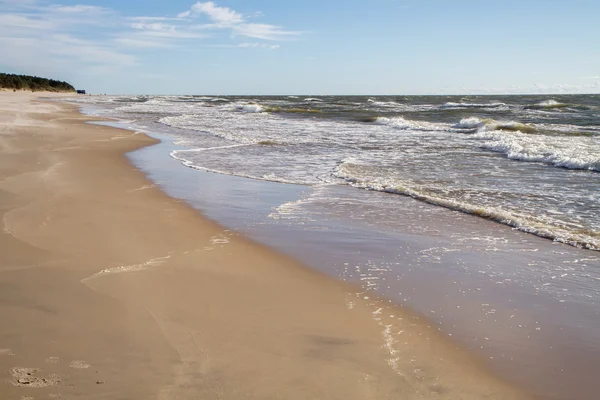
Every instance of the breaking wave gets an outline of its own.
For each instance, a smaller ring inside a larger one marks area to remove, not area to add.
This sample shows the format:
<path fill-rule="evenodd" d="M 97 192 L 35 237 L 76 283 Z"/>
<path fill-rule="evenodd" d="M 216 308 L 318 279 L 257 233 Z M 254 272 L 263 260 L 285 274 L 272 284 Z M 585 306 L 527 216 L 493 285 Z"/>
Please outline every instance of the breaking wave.
<path fill-rule="evenodd" d="M 352 186 L 358 188 L 408 196 L 427 203 L 474 215 L 501 223 L 531 234 L 577 247 L 600 251 L 600 233 L 593 230 L 574 225 L 570 226 L 563 224 L 553 224 L 549 221 L 535 216 L 490 206 L 486 207 L 445 196 L 443 188 L 429 187 L 408 182 L 388 181 L 384 178 L 367 176 L 361 172 L 362 166 L 350 159 L 342 162 L 335 170 L 334 176 L 342 179 Z"/>
<path fill-rule="evenodd" d="M 600 171 L 600 144 L 592 138 L 583 137 L 575 143 L 570 137 L 541 135 L 527 135 L 518 131 L 512 132 L 485 131 L 477 133 L 475 137 L 485 140 L 481 147 L 504 154 L 510 159 L 515 160 L 546 163 L 557 167 L 582 170 Z"/>
<path fill-rule="evenodd" d="M 497 130 L 530 133 L 536 132 L 536 127 L 530 124 L 526 124 L 514 121 L 498 121 L 491 119 L 482 119 L 475 117 L 463 118 L 459 123 L 454 125 L 453 128 L 461 130 L 466 130 L 477 131 L 484 130 L 493 131 Z"/>
<path fill-rule="evenodd" d="M 237 106 L 237 109 L 244 112 L 253 113 L 261 113 L 265 111 L 263 107 L 257 104 L 245 104 L 247 105 L 243 105 Z"/>
<path fill-rule="evenodd" d="M 557 131 L 553 136 L 531 124 L 525 124 L 513 121 L 496 121 L 492 119 L 480 119 L 476 117 L 469 117 L 462 120 L 452 128 L 475 134 L 472 138 L 482 140 L 480 147 L 505 154 L 509 159 L 523 161 L 548 163 L 556 167 L 585 170 L 600 171 L 600 142 L 593 137 L 581 137 L 573 141 L 573 135 L 566 135 L 562 132 Z"/>
<path fill-rule="evenodd" d="M 375 106 L 382 107 L 396 107 L 400 106 L 400 104 L 396 102 L 392 101 L 380 101 L 373 99 L 368 99 L 367 102 Z"/>
<path fill-rule="evenodd" d="M 501 102 L 483 103 L 478 103 L 452 102 L 448 102 L 439 107 L 442 109 L 456 109 L 479 108 L 497 108 L 504 107 L 507 105 Z"/>
<path fill-rule="evenodd" d="M 392 127 L 396 129 L 406 130 L 425 131 L 442 131 L 447 130 L 449 126 L 447 124 L 439 123 L 435 123 L 424 121 L 420 121 L 408 120 L 402 117 L 375 117 L 371 120 L 367 120 L 364 122 L 373 122 L 378 125 L 384 125 Z"/>
<path fill-rule="evenodd" d="M 569 104 L 563 103 L 561 103 L 555 100 L 551 99 L 550 100 L 546 100 L 533 105 L 525 106 L 525 109 L 544 110 L 560 109 L 569 107 Z"/>

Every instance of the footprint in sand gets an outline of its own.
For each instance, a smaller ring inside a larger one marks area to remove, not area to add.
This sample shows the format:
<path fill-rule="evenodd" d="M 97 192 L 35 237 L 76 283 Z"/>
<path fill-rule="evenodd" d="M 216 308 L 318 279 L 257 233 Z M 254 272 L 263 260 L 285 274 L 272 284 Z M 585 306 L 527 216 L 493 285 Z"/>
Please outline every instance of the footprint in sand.
<path fill-rule="evenodd" d="M 13 356 L 16 354 L 10 349 L 0 349 L 0 356 Z"/>
<path fill-rule="evenodd" d="M 59 363 L 61 359 L 58 357 L 50 357 L 46 359 L 45 362 L 49 364 L 57 364 Z"/>
<path fill-rule="evenodd" d="M 78 369 L 86 369 L 90 367 L 92 365 L 87 364 L 85 361 L 79 360 L 73 360 L 69 365 L 70 367 Z"/>
<path fill-rule="evenodd" d="M 25 368 L 15 367 L 10 369 L 10 372 L 13 378 L 11 382 L 14 386 L 25 387 L 30 387 L 39 388 L 44 387 L 55 386 L 59 384 L 60 380 L 59 376 L 55 374 L 51 374 L 46 377 L 38 377 L 37 374 L 40 370 L 36 368 Z"/>

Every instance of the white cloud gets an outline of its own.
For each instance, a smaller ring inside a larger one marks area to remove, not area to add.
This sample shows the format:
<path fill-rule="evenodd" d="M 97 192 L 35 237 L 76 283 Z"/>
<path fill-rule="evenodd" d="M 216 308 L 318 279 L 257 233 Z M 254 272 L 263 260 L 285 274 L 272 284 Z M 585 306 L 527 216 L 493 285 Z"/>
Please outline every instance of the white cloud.
<path fill-rule="evenodd" d="M 278 45 L 274 45 L 263 43 L 241 43 L 237 45 L 237 47 L 246 48 L 264 48 L 274 50 L 278 49 L 282 46 Z"/>
<path fill-rule="evenodd" d="M 114 41 L 119 45 L 124 47 L 133 48 L 143 48 L 147 49 L 154 48 L 165 48 L 170 47 L 170 44 L 163 41 L 130 37 L 117 37 Z"/>
<path fill-rule="evenodd" d="M 128 20 L 133 21 L 145 22 L 158 21 L 177 21 L 181 20 L 181 18 L 173 17 L 164 17 L 144 16 L 137 16 L 133 17 L 129 17 Z"/>
<path fill-rule="evenodd" d="M 173 50 L 193 50 L 201 39 L 203 47 L 210 46 L 206 39 L 215 36 L 221 31 L 227 31 L 232 42 L 230 46 L 218 46 L 234 48 L 278 49 L 280 45 L 272 43 L 240 43 L 235 37 L 244 37 L 268 41 L 284 39 L 298 34 L 275 25 L 247 22 L 261 15 L 257 13 L 248 16 L 226 7 L 221 7 L 211 1 L 194 3 L 189 10 L 176 16 L 145 16 L 125 17 L 114 10 L 108 8 L 83 4 L 65 5 L 47 0 L 0 0 L 0 48 L 2 52 L 0 66 L 33 74 L 72 71 L 80 73 L 105 73 L 139 66 L 142 62 L 144 53 L 158 48 Z M 206 24 L 199 24 L 197 20 L 201 17 L 207 18 Z"/>
<path fill-rule="evenodd" d="M 188 18 L 202 15 L 207 16 L 211 23 L 199 26 L 199 28 L 206 29 L 230 29 L 234 35 L 244 36 L 259 39 L 272 41 L 279 40 L 283 40 L 287 38 L 298 36 L 301 32 L 288 31 L 277 25 L 252 23 L 248 23 L 247 19 L 263 15 L 258 12 L 248 17 L 227 7 L 223 7 L 217 6 L 212 0 L 207 2 L 197 2 L 188 10 L 179 14 L 178 18 Z"/>
<path fill-rule="evenodd" d="M 181 41 L 206 38 L 208 36 L 194 30 L 189 26 L 176 24 L 174 20 L 141 18 L 137 17 L 130 26 L 134 30 L 125 32 L 119 34 L 115 41 L 119 44 L 129 47 L 146 48 L 158 47 L 169 48 L 177 48 Z"/>
<path fill-rule="evenodd" d="M 60 69 L 87 69 L 103 67 L 117 69 L 134 65 L 136 61 L 134 57 L 115 48 L 102 34 L 103 28 L 114 26 L 111 11 L 101 7 L 77 5 L 67 7 L 30 1 L 22 3 L 10 2 L 10 11 L 0 11 L 0 39 L 3 56 L 0 60 L 1 65 L 18 70 L 25 70 L 30 72 Z"/>
<path fill-rule="evenodd" d="M 180 17 L 188 17 L 197 14 L 205 14 L 215 23 L 224 27 L 227 27 L 242 23 L 244 19 L 243 15 L 232 10 L 226 7 L 220 7 L 211 1 L 206 2 L 198 2 L 191 7 L 191 9 L 178 15 Z"/>
<path fill-rule="evenodd" d="M 99 14 L 110 13 L 111 11 L 103 7 L 95 6 L 84 5 L 64 6 L 59 5 L 55 6 L 52 5 L 50 9 L 60 13 L 75 14 Z"/>
<path fill-rule="evenodd" d="M 258 39 L 269 40 L 279 40 L 283 39 L 287 37 L 295 36 L 299 33 L 295 32 L 286 31 L 277 26 L 265 24 L 245 23 L 246 24 L 241 24 L 233 28 L 234 32 L 240 35 L 254 38 Z"/>

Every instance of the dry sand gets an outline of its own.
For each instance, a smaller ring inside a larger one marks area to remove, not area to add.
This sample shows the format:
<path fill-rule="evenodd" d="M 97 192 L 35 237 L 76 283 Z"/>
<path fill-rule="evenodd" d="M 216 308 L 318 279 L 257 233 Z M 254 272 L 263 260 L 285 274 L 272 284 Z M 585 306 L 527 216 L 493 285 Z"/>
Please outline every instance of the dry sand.
<path fill-rule="evenodd" d="M 357 289 L 319 274 L 282 255 L 216 225 L 185 204 L 162 193 L 128 162 L 123 154 L 154 142 L 142 134 L 89 124 L 74 106 L 38 100 L 40 94 L 0 92 L 0 297 L 0 399 L 8 399 L 334 399 L 518 399 L 526 396 L 489 375 L 480 363 L 406 311 L 389 306 L 387 302 L 356 294 Z"/>

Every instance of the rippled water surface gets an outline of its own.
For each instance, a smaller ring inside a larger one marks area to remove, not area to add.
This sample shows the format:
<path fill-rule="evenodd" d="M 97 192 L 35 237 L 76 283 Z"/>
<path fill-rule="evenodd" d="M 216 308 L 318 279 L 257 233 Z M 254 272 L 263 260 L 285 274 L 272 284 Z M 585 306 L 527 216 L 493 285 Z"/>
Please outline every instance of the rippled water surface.
<path fill-rule="evenodd" d="M 140 128 L 153 127 L 171 135 L 186 149 L 174 151 L 171 156 L 194 168 L 264 180 L 311 185 L 331 185 L 346 184 L 358 188 L 406 195 L 434 204 L 491 219 L 543 237 L 594 250 L 600 249 L 600 95 L 579 95 L 573 96 L 442 97 L 299 97 L 115 96 L 80 98 L 79 102 L 91 102 L 104 107 L 103 114 L 131 120 Z"/>

